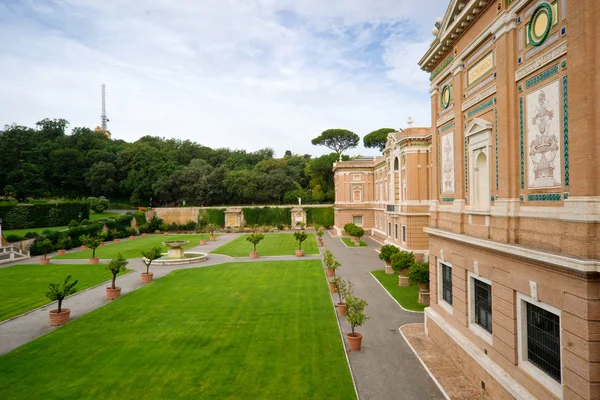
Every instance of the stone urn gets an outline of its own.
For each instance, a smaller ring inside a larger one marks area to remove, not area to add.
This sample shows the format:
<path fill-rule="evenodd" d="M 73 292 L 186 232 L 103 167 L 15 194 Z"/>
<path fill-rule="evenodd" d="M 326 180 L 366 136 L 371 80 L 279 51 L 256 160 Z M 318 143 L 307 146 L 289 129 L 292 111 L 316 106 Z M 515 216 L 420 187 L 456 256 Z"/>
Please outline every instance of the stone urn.
<path fill-rule="evenodd" d="M 70 319 L 70 309 L 64 308 L 63 307 L 60 313 L 58 313 L 58 309 L 56 309 L 49 311 L 49 315 L 50 323 L 51 326 L 58 326 L 66 324 Z"/>
<path fill-rule="evenodd" d="M 109 300 L 113 300 L 119 298 L 121 294 L 121 288 L 119 287 L 117 287 L 113 289 L 109 287 L 107 287 L 106 290 L 106 299 Z"/>

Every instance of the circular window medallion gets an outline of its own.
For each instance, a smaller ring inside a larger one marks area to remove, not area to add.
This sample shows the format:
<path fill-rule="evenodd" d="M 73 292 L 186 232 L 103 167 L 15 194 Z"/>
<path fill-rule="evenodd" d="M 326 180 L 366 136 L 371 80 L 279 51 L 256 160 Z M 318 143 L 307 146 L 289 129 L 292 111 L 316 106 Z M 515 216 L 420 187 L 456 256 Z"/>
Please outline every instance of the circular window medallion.
<path fill-rule="evenodd" d="M 552 26 L 553 14 L 551 6 L 547 3 L 541 3 L 534 11 L 531 17 L 527 33 L 528 34 L 529 42 L 534 46 L 540 46 L 547 38 Z"/>
<path fill-rule="evenodd" d="M 442 89 L 441 98 L 441 102 L 442 108 L 447 109 L 450 103 L 451 97 L 450 87 L 449 85 L 445 85 Z"/>

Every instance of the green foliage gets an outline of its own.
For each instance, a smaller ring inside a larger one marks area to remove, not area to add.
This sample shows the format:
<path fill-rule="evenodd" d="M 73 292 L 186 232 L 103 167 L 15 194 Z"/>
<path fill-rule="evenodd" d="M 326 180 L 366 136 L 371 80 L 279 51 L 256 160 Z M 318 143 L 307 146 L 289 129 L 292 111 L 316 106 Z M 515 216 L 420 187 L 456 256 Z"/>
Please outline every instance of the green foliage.
<path fill-rule="evenodd" d="M 337 268 L 341 267 L 341 263 L 334 257 L 332 252 L 330 250 L 326 250 L 324 254 L 324 262 L 326 265 L 327 269 L 331 269 L 335 271 Z"/>
<path fill-rule="evenodd" d="M 6 240 L 11 243 L 19 242 L 26 239 L 25 238 L 25 237 L 15 234 L 7 234 L 5 237 Z"/>
<path fill-rule="evenodd" d="M 316 233 L 319 238 L 322 238 L 324 234 L 324 231 L 322 230 L 318 230 Z"/>
<path fill-rule="evenodd" d="M 26 238 L 24 239 L 31 239 L 36 237 L 39 236 L 37 232 L 33 231 L 31 232 L 27 232 L 24 237 Z M 43 234 L 47 234 L 51 232 L 44 231 Z"/>
<path fill-rule="evenodd" d="M 83 235 L 79 237 L 80 242 L 92 250 L 92 258 L 95 258 L 95 252 L 96 250 L 102 242 L 102 239 L 98 237 L 94 237 L 89 235 Z"/>
<path fill-rule="evenodd" d="M 112 259 L 106 267 L 106 269 L 110 271 L 112 275 L 112 279 L 111 288 L 115 289 L 116 278 L 119 273 L 125 271 L 127 264 L 128 266 L 128 262 L 121 253 L 119 253 L 116 257 Z"/>
<path fill-rule="evenodd" d="M 79 226 L 80 225 L 78 221 L 76 220 L 71 220 L 68 225 L 68 228 L 74 228 Z"/>
<path fill-rule="evenodd" d="M 348 235 L 360 239 L 363 235 L 364 237 L 364 229 L 352 223 L 349 223 L 344 225 L 344 230 Z"/>
<path fill-rule="evenodd" d="M 351 326 L 352 336 L 356 335 L 355 334 L 355 327 L 364 325 L 364 323 L 370 318 L 364 315 L 364 311 L 368 304 L 365 300 L 359 298 L 353 295 L 349 295 L 346 299 L 346 305 L 347 321 Z"/>
<path fill-rule="evenodd" d="M 257 225 L 262 226 L 276 226 L 280 224 L 289 224 L 291 220 L 291 208 L 265 207 L 262 208 L 242 208 L 243 215 L 247 226 Z"/>
<path fill-rule="evenodd" d="M 155 246 L 148 250 L 141 251 L 141 253 L 143 257 L 143 261 L 146 267 L 146 273 L 149 273 L 149 269 L 151 264 L 154 260 L 159 259 L 162 255 L 162 248 L 159 246 Z"/>
<path fill-rule="evenodd" d="M 334 151 L 339 156 L 347 149 L 356 147 L 360 141 L 360 137 L 351 131 L 343 129 L 330 129 L 322 132 L 321 135 L 311 140 L 313 145 L 322 145 Z"/>
<path fill-rule="evenodd" d="M 109 204 L 109 201 L 103 196 L 99 196 L 101 197 L 88 197 L 87 200 L 90 205 L 90 209 L 96 213 L 96 214 L 100 214 L 104 212 L 108 208 Z"/>
<path fill-rule="evenodd" d="M 146 215 L 144 211 L 139 210 L 133 213 L 137 226 L 139 227 L 147 223 Z"/>
<path fill-rule="evenodd" d="M 299 246 L 299 250 L 302 250 L 302 242 L 306 240 L 308 238 L 308 234 L 306 232 L 302 231 L 298 231 L 294 233 L 295 240 L 296 239 L 298 242 Z"/>
<path fill-rule="evenodd" d="M 307 225 L 316 227 L 321 226 L 328 228 L 334 225 L 334 211 L 333 207 L 323 207 L 319 208 L 306 208 L 307 216 Z"/>
<path fill-rule="evenodd" d="M 206 230 L 210 233 L 210 236 L 214 236 L 214 233 L 217 228 L 218 227 L 214 224 L 209 224 L 206 226 Z"/>
<path fill-rule="evenodd" d="M 427 262 L 414 261 L 411 267 L 409 267 L 407 275 L 412 282 L 417 283 L 429 283 L 429 263 Z"/>
<path fill-rule="evenodd" d="M 159 229 L 160 229 L 160 225 L 164 223 L 162 219 L 157 217 L 158 216 L 154 216 L 147 224 L 146 231 L 147 233 L 154 232 Z"/>
<path fill-rule="evenodd" d="M 62 250 L 70 249 L 71 247 L 71 241 L 69 237 L 68 236 L 64 236 L 59 239 L 56 246 L 57 249 Z"/>
<path fill-rule="evenodd" d="M 77 201 L 63 201 L 65 202 L 34 204 L 0 204 L 0 217 L 3 221 L 3 228 L 8 230 L 13 229 L 22 229 L 53 226 L 60 226 L 67 225 L 72 220 L 80 221 L 89 218 L 89 206 L 87 202 Z"/>
<path fill-rule="evenodd" d="M 62 302 L 64 298 L 74 293 L 78 290 L 75 287 L 78 282 L 77 280 L 70 282 L 72 277 L 70 273 L 65 279 L 63 283 L 53 283 L 49 284 L 48 291 L 45 296 L 52 301 L 58 301 L 58 312 L 60 313 L 62 309 Z"/>
<path fill-rule="evenodd" d="M 385 148 L 387 140 L 388 134 L 396 132 L 396 130 L 392 128 L 380 128 L 382 129 L 375 130 L 364 136 L 363 143 L 366 148 L 378 148 L 381 152 Z"/>
<path fill-rule="evenodd" d="M 389 263 L 394 255 L 400 252 L 399 248 L 393 245 L 383 245 L 382 247 L 379 254 L 379 258 L 384 261 Z"/>
<path fill-rule="evenodd" d="M 45 238 L 40 241 L 38 246 L 43 253 L 44 254 L 44 258 L 47 258 L 47 253 L 51 252 L 54 250 L 54 246 L 50 239 Z"/>
<path fill-rule="evenodd" d="M 411 252 L 401 250 L 401 251 L 391 257 L 391 265 L 393 270 L 397 273 L 401 271 L 411 267 L 415 261 L 414 254 Z"/>
<path fill-rule="evenodd" d="M 264 239 L 264 235 L 259 233 L 255 233 L 248 235 L 246 238 L 247 241 L 253 244 L 254 248 L 254 252 L 256 252 L 256 247 L 258 243 Z"/>
<path fill-rule="evenodd" d="M 225 227 L 225 209 L 203 209 L 205 210 L 200 210 L 198 218 L 198 229 L 204 229 L 210 224 L 214 225 L 218 227 Z"/>

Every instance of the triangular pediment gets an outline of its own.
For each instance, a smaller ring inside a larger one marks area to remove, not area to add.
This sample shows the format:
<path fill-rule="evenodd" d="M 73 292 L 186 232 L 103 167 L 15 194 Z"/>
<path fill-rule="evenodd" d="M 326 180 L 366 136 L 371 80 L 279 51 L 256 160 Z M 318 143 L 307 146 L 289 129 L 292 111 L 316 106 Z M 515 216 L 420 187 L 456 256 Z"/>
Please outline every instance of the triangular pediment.
<path fill-rule="evenodd" d="M 492 123 L 482 118 L 475 118 L 467 127 L 467 128 L 465 132 L 465 137 L 468 137 L 487 130 L 491 130 L 492 128 Z"/>
<path fill-rule="evenodd" d="M 449 26 L 451 26 L 455 19 L 457 15 L 459 15 L 465 7 L 468 0 L 452 0 L 445 14 L 441 25 L 439 31 L 438 37 L 443 37 L 448 30 Z"/>

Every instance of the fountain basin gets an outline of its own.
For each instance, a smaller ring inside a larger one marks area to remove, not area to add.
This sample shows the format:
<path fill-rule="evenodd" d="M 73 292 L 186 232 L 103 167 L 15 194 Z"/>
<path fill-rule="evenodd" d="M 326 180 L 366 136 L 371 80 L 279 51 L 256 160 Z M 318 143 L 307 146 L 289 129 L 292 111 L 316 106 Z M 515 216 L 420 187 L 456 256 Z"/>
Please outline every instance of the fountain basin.
<path fill-rule="evenodd" d="M 183 256 L 179 258 L 175 258 L 171 257 L 170 250 L 169 253 L 163 253 L 161 258 L 157 259 L 153 261 L 153 265 L 174 265 L 191 264 L 201 262 L 207 260 L 207 254 L 198 252 L 186 252 Z"/>
<path fill-rule="evenodd" d="M 168 258 L 175 259 L 184 259 L 184 251 L 182 247 L 190 243 L 186 240 L 180 240 L 178 241 L 166 241 L 161 244 L 169 248 L 167 255 Z"/>

